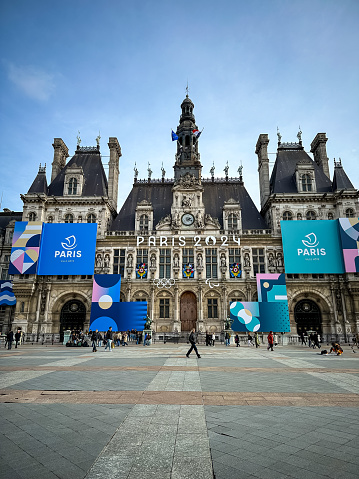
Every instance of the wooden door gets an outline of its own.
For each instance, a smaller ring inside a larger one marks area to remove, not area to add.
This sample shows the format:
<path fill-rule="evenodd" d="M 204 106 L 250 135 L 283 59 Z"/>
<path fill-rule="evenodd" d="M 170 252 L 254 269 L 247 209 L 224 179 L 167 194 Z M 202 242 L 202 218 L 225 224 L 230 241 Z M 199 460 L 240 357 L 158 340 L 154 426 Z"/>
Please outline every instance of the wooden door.
<path fill-rule="evenodd" d="M 186 292 L 182 294 L 180 302 L 180 308 L 181 330 L 184 331 L 189 331 L 196 327 L 197 315 L 197 299 L 194 293 L 190 292 Z"/>

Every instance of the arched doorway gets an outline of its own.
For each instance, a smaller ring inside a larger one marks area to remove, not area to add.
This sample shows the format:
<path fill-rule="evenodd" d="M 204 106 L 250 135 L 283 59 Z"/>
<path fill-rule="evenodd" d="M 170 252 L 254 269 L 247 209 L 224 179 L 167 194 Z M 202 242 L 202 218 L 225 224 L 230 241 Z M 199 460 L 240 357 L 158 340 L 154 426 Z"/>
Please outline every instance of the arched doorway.
<path fill-rule="evenodd" d="M 86 318 L 86 309 L 84 304 L 78 300 L 74 299 L 65 303 L 61 310 L 60 319 L 60 341 L 63 341 L 63 335 L 64 331 L 69 330 L 83 330 L 84 325 Z"/>
<path fill-rule="evenodd" d="M 180 301 L 180 309 L 181 331 L 189 331 L 196 327 L 197 315 L 197 299 L 194 293 L 187 291 L 182 294 Z"/>
<path fill-rule="evenodd" d="M 300 301 L 295 305 L 294 312 L 294 316 L 297 326 L 297 330 L 298 334 L 302 332 L 304 333 L 308 331 L 316 331 L 318 334 L 322 334 L 322 325 L 321 312 L 319 306 L 312 300 L 305 299 Z"/>

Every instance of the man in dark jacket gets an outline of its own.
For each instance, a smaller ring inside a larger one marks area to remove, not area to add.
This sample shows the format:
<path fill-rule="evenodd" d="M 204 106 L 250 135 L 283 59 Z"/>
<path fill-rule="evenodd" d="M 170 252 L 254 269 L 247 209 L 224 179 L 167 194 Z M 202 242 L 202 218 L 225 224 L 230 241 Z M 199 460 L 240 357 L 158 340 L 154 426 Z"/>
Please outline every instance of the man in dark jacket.
<path fill-rule="evenodd" d="M 18 330 L 15 334 L 15 347 L 16 349 L 19 342 L 20 342 L 21 336 L 21 332 Z"/>
<path fill-rule="evenodd" d="M 111 348 L 113 339 L 113 334 L 112 327 L 109 327 L 109 328 L 106 334 L 106 338 L 105 338 L 107 342 L 106 345 L 105 350 L 106 350 L 108 346 L 110 352 L 111 352 Z"/>
<path fill-rule="evenodd" d="M 186 355 L 187 357 L 187 359 L 194 348 L 198 358 L 200 358 L 201 357 L 198 352 L 196 345 L 196 341 L 195 328 L 193 328 L 189 336 L 189 341 L 191 344 L 191 346 Z"/>
<path fill-rule="evenodd" d="M 7 339 L 8 349 L 9 351 L 12 347 L 12 343 L 14 338 L 14 335 L 11 329 L 7 334 Z"/>
<path fill-rule="evenodd" d="M 97 328 L 96 331 L 92 333 L 91 338 L 93 350 L 93 352 L 97 352 L 97 342 L 99 338 L 99 334 Z"/>

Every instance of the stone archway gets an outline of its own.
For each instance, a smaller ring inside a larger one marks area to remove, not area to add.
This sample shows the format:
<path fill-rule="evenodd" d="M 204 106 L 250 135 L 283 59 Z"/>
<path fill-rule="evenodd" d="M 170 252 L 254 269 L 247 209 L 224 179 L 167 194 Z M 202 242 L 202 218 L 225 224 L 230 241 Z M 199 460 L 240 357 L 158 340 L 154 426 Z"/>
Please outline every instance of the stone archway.
<path fill-rule="evenodd" d="M 182 294 L 180 301 L 180 313 L 181 327 L 181 331 L 189 331 L 194 328 L 196 328 L 197 316 L 197 300 L 196 296 L 193 292 L 187 291 Z"/>
<path fill-rule="evenodd" d="M 86 319 L 86 308 L 82 301 L 75 299 L 73 299 L 66 302 L 62 308 L 60 315 L 60 341 L 63 341 L 64 331 L 69 330 L 83 330 Z"/>
<path fill-rule="evenodd" d="M 311 300 L 307 299 L 303 299 L 296 304 L 294 308 L 294 317 L 297 327 L 297 331 L 299 335 L 302 331 L 304 333 L 308 331 L 315 331 L 319 334 L 322 334 L 322 316 L 321 311 L 317 303 Z"/>

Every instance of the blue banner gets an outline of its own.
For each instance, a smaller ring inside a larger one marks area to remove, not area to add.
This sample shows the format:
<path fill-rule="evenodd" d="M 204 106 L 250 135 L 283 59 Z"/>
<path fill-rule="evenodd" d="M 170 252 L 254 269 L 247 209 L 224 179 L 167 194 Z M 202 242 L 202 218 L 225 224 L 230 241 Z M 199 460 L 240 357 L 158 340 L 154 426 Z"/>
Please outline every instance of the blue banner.
<path fill-rule="evenodd" d="M 147 302 L 120 302 L 111 304 L 111 313 L 108 314 L 97 306 L 91 305 L 94 310 L 94 315 L 97 315 L 96 319 L 90 323 L 90 330 L 107 331 L 110 326 L 112 327 L 113 331 L 126 331 L 134 329 L 138 331 L 142 331 L 146 322 L 147 310 Z"/>
<path fill-rule="evenodd" d="M 38 275 L 91 275 L 94 273 L 95 251 L 96 247 L 97 223 L 80 224 L 66 223 L 44 223 L 41 241 L 38 271 Z"/>
<path fill-rule="evenodd" d="M 336 274 L 341 274 L 345 272 L 339 234 L 338 220 L 317 220 L 313 221 L 281 221 L 282 238 L 285 268 L 285 273 L 323 274 L 321 273 Z"/>
<path fill-rule="evenodd" d="M 13 285 L 12 281 L 6 280 L 2 281 L 0 281 L 0 305 L 15 305 L 16 303 L 16 298 L 13 291 Z"/>
<path fill-rule="evenodd" d="M 270 332 L 268 331 L 279 332 L 290 332 L 290 323 L 288 305 L 287 301 L 278 301 L 274 302 L 232 302 L 230 305 L 230 314 L 233 322 L 231 327 L 233 331 Z"/>

